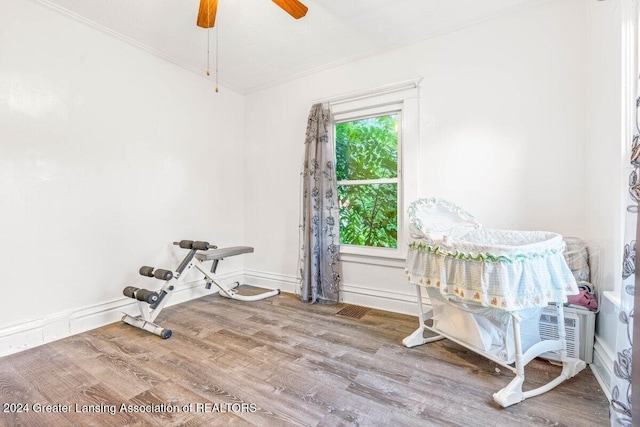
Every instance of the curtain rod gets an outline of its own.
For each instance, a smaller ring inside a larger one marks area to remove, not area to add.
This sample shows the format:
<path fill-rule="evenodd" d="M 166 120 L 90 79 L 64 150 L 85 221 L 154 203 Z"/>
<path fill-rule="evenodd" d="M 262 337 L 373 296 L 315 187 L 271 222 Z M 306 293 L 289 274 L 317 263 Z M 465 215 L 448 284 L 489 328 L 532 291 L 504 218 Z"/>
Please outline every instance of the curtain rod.
<path fill-rule="evenodd" d="M 368 97 L 391 93 L 407 89 L 417 88 L 423 79 L 424 78 L 417 78 L 396 83 L 364 90 L 351 92 L 347 94 L 340 96 L 315 100 L 311 103 L 315 105 L 319 103 L 326 104 L 336 104 L 369 98 Z"/>

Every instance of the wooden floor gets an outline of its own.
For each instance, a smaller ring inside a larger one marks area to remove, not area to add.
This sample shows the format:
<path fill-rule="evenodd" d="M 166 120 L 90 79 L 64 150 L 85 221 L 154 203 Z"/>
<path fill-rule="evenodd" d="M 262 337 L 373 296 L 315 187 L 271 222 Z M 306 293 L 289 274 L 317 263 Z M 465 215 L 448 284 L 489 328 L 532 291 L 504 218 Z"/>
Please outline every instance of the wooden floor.
<path fill-rule="evenodd" d="M 509 383 L 514 374 L 446 339 L 411 349 L 403 347 L 400 341 L 417 327 L 417 318 L 371 309 L 360 320 L 335 314 L 344 306 L 303 305 L 294 295 L 285 294 L 262 301 L 249 303 L 229 300 L 213 295 L 165 309 L 157 321 L 174 332 L 172 338 L 165 340 L 120 322 L 0 359 L 0 424 L 4 426 L 123 426 L 127 425 L 240 426 L 442 426 L 608 426 L 608 402 L 589 368 L 547 393 L 504 409 L 492 401 L 492 394 Z M 536 359 L 526 368 L 527 390 L 557 376 L 561 368 Z M 243 292 L 254 290 L 243 286 Z"/>

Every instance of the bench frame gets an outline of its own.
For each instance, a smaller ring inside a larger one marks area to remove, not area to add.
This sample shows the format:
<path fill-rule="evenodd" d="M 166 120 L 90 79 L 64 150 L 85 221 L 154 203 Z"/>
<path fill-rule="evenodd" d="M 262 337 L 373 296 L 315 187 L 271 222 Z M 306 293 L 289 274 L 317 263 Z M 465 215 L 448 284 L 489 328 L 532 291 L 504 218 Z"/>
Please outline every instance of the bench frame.
<path fill-rule="evenodd" d="M 239 282 L 233 283 L 231 287 L 220 283 L 216 281 L 215 274 L 219 262 L 227 257 L 253 252 L 253 247 L 240 246 L 218 249 L 214 246 L 210 246 L 216 249 L 204 250 L 190 248 L 187 254 L 170 279 L 165 281 L 158 294 L 156 301 L 150 304 L 145 301 L 136 300 L 140 313 L 137 317 L 125 313 L 121 321 L 125 323 L 152 333 L 166 339 L 172 336 L 172 331 L 161 327 L 154 322 L 176 288 L 182 281 L 188 271 L 195 269 L 204 275 L 205 289 L 211 289 L 212 284 L 218 288 L 219 295 L 231 299 L 248 302 L 257 301 L 281 294 L 279 289 L 272 290 L 255 295 L 241 295 L 235 288 L 239 286 Z M 212 265 L 208 267 L 208 261 L 213 261 Z"/>

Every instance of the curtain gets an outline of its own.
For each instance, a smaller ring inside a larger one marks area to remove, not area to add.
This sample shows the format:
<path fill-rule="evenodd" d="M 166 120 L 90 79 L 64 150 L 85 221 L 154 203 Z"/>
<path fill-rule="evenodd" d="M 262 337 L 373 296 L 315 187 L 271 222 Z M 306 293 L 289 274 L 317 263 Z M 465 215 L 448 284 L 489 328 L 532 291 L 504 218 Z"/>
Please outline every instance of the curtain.
<path fill-rule="evenodd" d="M 638 206 L 640 195 L 640 147 L 639 142 L 640 130 L 638 116 L 640 100 L 640 95 L 636 99 L 636 118 L 634 126 L 634 135 L 630 144 L 630 161 L 627 172 L 629 177 L 628 186 L 625 190 L 627 197 L 627 206 L 625 212 L 623 262 L 621 296 L 621 305 L 618 320 L 614 366 L 614 374 L 612 378 L 610 414 L 611 426 L 632 426 L 632 358 L 634 303 L 635 275 L 636 241 Z M 640 420 L 635 420 L 638 424 Z"/>
<path fill-rule="evenodd" d="M 301 300 L 305 302 L 329 304 L 336 304 L 339 300 L 340 269 L 338 232 L 339 222 L 339 213 L 333 148 L 329 138 L 329 111 L 323 108 L 321 103 L 312 106 L 307 123 L 302 179 L 301 234 L 301 253 L 300 257 L 301 275 Z"/>

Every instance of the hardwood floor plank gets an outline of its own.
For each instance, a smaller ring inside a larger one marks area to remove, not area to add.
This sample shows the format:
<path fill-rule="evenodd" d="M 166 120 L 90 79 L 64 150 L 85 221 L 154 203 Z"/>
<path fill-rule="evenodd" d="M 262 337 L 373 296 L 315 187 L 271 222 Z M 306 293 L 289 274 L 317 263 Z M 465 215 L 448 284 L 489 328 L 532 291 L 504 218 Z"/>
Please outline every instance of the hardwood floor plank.
<path fill-rule="evenodd" d="M 234 414 L 250 423 L 258 426 L 283 425 L 305 425 L 296 418 L 277 410 L 283 404 L 272 396 L 274 388 L 253 377 L 251 372 L 240 370 L 236 367 L 222 364 L 212 366 L 204 371 L 196 362 L 184 354 L 173 354 L 171 359 L 161 362 L 169 364 L 167 368 L 176 373 L 175 381 L 189 388 L 202 397 L 202 402 L 223 405 L 242 405 L 251 409 L 255 407 L 255 411 L 240 412 Z"/>
<path fill-rule="evenodd" d="M 104 384 L 98 384 L 79 391 L 67 400 L 73 407 L 73 415 L 69 416 L 70 420 L 75 421 L 77 425 L 100 426 L 114 426 L 112 427 L 135 425 L 149 425 L 153 420 L 145 414 L 138 414 L 134 415 L 120 410 L 122 403 L 127 402 L 123 392 L 124 386 L 119 390 L 114 390 L 105 386 Z"/>
<path fill-rule="evenodd" d="M 96 384 L 99 380 L 92 376 L 77 365 L 51 348 L 44 346 L 24 358 L 14 358 L 11 362 L 15 369 L 22 377 L 36 388 L 40 394 L 49 400 L 62 403 L 72 394 L 88 385 Z M 55 375 L 50 374 L 55 371 Z"/>
<path fill-rule="evenodd" d="M 48 399 L 39 392 L 37 388 L 26 379 L 19 372 L 15 370 L 10 361 L 16 359 L 16 354 L 0 359 L 0 402 L 3 406 L 0 409 L 0 426 L 47 426 L 51 425 L 60 426 L 73 425 L 66 417 L 59 413 L 55 413 L 39 412 L 40 405 L 50 403 Z"/>

